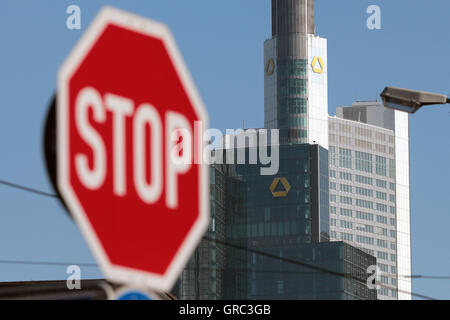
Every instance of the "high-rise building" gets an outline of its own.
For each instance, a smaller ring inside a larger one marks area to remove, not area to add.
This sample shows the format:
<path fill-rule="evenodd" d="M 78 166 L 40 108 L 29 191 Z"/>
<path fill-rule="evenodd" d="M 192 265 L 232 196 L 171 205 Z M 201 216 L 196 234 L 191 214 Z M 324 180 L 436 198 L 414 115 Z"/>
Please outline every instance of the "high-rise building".
<path fill-rule="evenodd" d="M 272 0 L 272 38 L 266 41 L 264 45 L 265 78 L 264 99 L 265 129 L 280 129 L 280 143 L 301 143 L 318 144 L 327 149 L 328 145 L 328 136 L 327 132 L 328 120 L 328 93 L 327 70 L 327 40 L 315 35 L 314 10 L 314 0 Z"/>
<path fill-rule="evenodd" d="M 274 176 L 260 174 L 261 165 L 251 164 L 231 164 L 211 166 L 211 209 L 212 219 L 207 240 L 202 241 L 183 273 L 175 295 L 182 299 L 248 299 L 252 300 L 283 299 L 376 299 L 376 291 L 367 287 L 367 269 L 376 263 L 376 258 L 344 242 L 329 242 L 328 151 L 318 145 L 300 144 L 279 146 L 279 173 Z M 235 157 L 240 150 L 244 149 L 247 160 L 254 147 L 236 148 Z M 320 271 L 315 268 L 322 268 L 332 272 L 345 273 L 353 277 L 345 277 Z M 254 251 L 272 255 L 272 257 L 259 254 Z M 284 258 L 298 263 L 286 262 Z"/>
<path fill-rule="evenodd" d="M 377 299 L 377 293 L 367 287 L 368 267 L 377 264 L 380 273 L 378 295 L 379 299 L 411 299 L 411 279 L 406 276 L 411 274 L 409 177 L 409 131 L 407 114 L 385 108 L 377 102 L 357 102 L 350 107 L 338 108 L 336 117 L 328 116 L 327 77 L 327 41 L 315 34 L 314 13 L 314 0 L 272 0 L 272 37 L 264 45 L 265 90 L 265 129 L 280 129 L 280 170 L 276 176 L 260 176 L 260 165 L 238 164 L 216 165 L 211 167 L 211 207 L 212 221 L 208 237 L 223 242 L 203 241 L 181 277 L 179 297 L 185 299 Z M 332 277 L 284 262 L 282 258 L 309 263 L 334 271 L 357 275 L 357 279 L 344 279 Z M 252 249 L 265 252 L 281 258 L 279 260 L 252 253 Z M 224 242 L 246 248 L 250 251 L 227 247 Z M 253 147 L 245 145 L 246 153 Z"/>
<path fill-rule="evenodd" d="M 330 196 L 330 231 L 332 240 L 342 240 L 354 245 L 377 257 L 381 283 L 385 286 L 378 289 L 378 298 L 383 299 L 411 299 L 411 279 L 407 277 L 411 272 L 409 180 L 409 143 L 408 114 L 385 108 L 378 102 L 356 102 L 350 107 L 337 108 L 337 117 L 329 117 Z"/>

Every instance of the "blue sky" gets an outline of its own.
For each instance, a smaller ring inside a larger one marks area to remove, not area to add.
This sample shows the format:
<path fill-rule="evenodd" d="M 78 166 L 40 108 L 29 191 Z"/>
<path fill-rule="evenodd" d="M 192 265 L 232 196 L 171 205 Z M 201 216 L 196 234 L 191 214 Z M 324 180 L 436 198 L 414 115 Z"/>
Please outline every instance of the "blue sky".
<path fill-rule="evenodd" d="M 0 3 L 0 180 L 6 180 L 52 192 L 43 162 L 42 143 L 43 126 L 48 104 L 56 86 L 56 75 L 58 68 L 102 5 L 109 4 L 166 23 L 171 28 L 210 114 L 211 126 L 222 129 L 241 127 L 243 119 L 248 127 L 263 127 L 263 41 L 271 36 L 270 1 L 254 0 L 209 1 L 205 0 L 172 0 L 82 1 L 42 0 L 38 1 L 8 0 Z M 392 85 L 450 94 L 450 40 L 449 2 L 442 0 L 423 1 L 351 0 L 346 1 L 316 0 L 316 23 L 319 36 L 328 38 L 329 112 L 334 115 L 336 106 L 349 105 L 356 99 L 375 99 L 384 86 Z M 448 202 L 450 173 L 450 115 L 448 107 L 428 107 L 411 117 L 411 198 L 413 274 L 450 276 L 450 252 L 447 247 L 450 242 L 450 211 Z M 57 201 L 0 186 L 0 260 L 22 260 L 90 263 L 94 261 L 79 232 Z M 0 264 L 0 281 L 51 279 L 66 279 L 65 267 L 32 266 Z M 450 298 L 450 280 L 419 280 L 413 282 L 413 291 L 437 298 Z M 366 28 L 366 8 L 373 3 L 382 8 L 382 30 L 371 31 Z M 82 12 L 82 27 L 80 31 L 66 29 L 66 8 L 71 4 L 80 5 Z M 82 268 L 82 275 L 86 278 L 102 276 L 96 268 Z"/>

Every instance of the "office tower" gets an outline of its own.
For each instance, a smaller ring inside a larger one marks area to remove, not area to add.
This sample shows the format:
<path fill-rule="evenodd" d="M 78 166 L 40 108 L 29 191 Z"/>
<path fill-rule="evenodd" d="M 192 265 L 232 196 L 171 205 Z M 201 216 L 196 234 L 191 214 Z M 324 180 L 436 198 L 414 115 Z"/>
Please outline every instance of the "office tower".
<path fill-rule="evenodd" d="M 275 176 L 265 176 L 260 173 L 261 165 L 230 163 L 211 166 L 211 208 L 212 222 L 207 235 L 210 240 L 203 240 L 181 277 L 175 295 L 183 299 L 377 299 L 376 290 L 370 290 L 367 285 L 367 269 L 377 263 L 375 257 L 343 241 L 330 242 L 328 131 L 327 74 L 327 41 L 314 33 L 314 0 L 272 0 L 272 38 L 264 43 L 265 95 L 265 129 L 280 129 L 279 170 Z M 256 147 L 249 142 L 237 146 L 234 151 L 245 150 L 247 160 Z M 345 277 L 319 272 L 314 268 L 306 268 L 302 263 L 353 276 Z M 278 259 L 255 253 L 252 249 L 272 255 Z M 286 262 L 282 259 L 298 261 L 301 265 Z M 247 249 L 240 250 L 222 242 Z M 210 241 L 216 239 L 221 242 Z"/>
<path fill-rule="evenodd" d="M 343 240 L 356 246 L 377 257 L 378 266 L 382 275 L 380 280 L 386 287 L 379 288 L 377 296 L 381 299 L 411 299 L 411 279 L 407 277 L 411 272 L 409 180 L 409 143 L 408 114 L 385 108 L 378 102 L 356 102 L 350 107 L 337 108 L 337 116 L 329 118 L 330 193 L 330 231 L 332 240 Z"/>
<path fill-rule="evenodd" d="M 272 38 L 266 41 L 264 45 L 265 82 L 264 92 L 265 98 L 264 102 L 265 128 L 270 129 L 280 129 L 280 143 L 301 143 L 318 144 L 327 149 L 328 145 L 327 125 L 328 109 L 327 58 L 327 40 L 315 35 L 314 12 L 314 0 L 272 0 Z"/>
<path fill-rule="evenodd" d="M 329 212 L 328 151 L 318 145 L 300 144 L 279 146 L 279 173 L 274 176 L 261 175 L 259 164 L 237 164 L 236 158 L 233 164 L 211 165 L 211 209 L 212 219 L 208 237 L 244 248 L 243 250 L 209 240 L 203 240 L 182 275 L 176 294 L 180 299 L 248 299 L 253 300 L 278 299 L 377 299 L 376 291 L 367 287 L 367 268 L 377 263 L 374 257 L 344 242 L 329 242 Z M 325 273 L 300 265 L 287 262 L 281 259 L 287 259 L 337 272 L 353 275 L 353 279 Z M 234 158 L 243 149 L 248 160 L 251 152 L 258 151 L 250 145 L 235 149 Z M 278 258 L 256 254 L 253 250 L 270 254 Z"/>

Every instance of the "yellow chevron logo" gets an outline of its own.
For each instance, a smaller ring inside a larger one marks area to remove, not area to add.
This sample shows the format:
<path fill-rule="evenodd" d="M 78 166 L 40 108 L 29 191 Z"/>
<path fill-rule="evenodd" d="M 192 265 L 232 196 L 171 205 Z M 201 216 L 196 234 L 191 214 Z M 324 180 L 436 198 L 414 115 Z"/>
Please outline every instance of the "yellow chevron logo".
<path fill-rule="evenodd" d="M 312 68 L 315 73 L 321 74 L 324 72 L 324 68 L 325 66 L 322 58 L 317 56 L 315 57 L 314 57 L 312 62 L 311 64 Z"/>
<path fill-rule="evenodd" d="M 282 177 L 283 178 L 275 178 L 272 183 L 270 187 L 270 190 L 273 195 L 273 197 L 278 198 L 287 196 L 291 188 L 290 184 L 289 183 L 286 178 Z M 284 189 L 284 191 L 275 191 L 280 182 L 281 182 L 282 185 Z"/>

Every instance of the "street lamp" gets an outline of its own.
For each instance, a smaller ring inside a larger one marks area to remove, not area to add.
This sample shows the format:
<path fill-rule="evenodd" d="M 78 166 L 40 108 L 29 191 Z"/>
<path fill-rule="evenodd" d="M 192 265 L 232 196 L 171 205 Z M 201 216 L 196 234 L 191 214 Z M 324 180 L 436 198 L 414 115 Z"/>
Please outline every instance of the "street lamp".
<path fill-rule="evenodd" d="M 384 106 L 390 108 L 403 111 L 410 113 L 414 113 L 423 106 L 430 105 L 445 104 L 450 103 L 450 99 L 445 95 L 421 91 L 412 90 L 393 87 L 386 87 L 380 96 L 381 96 Z"/>

